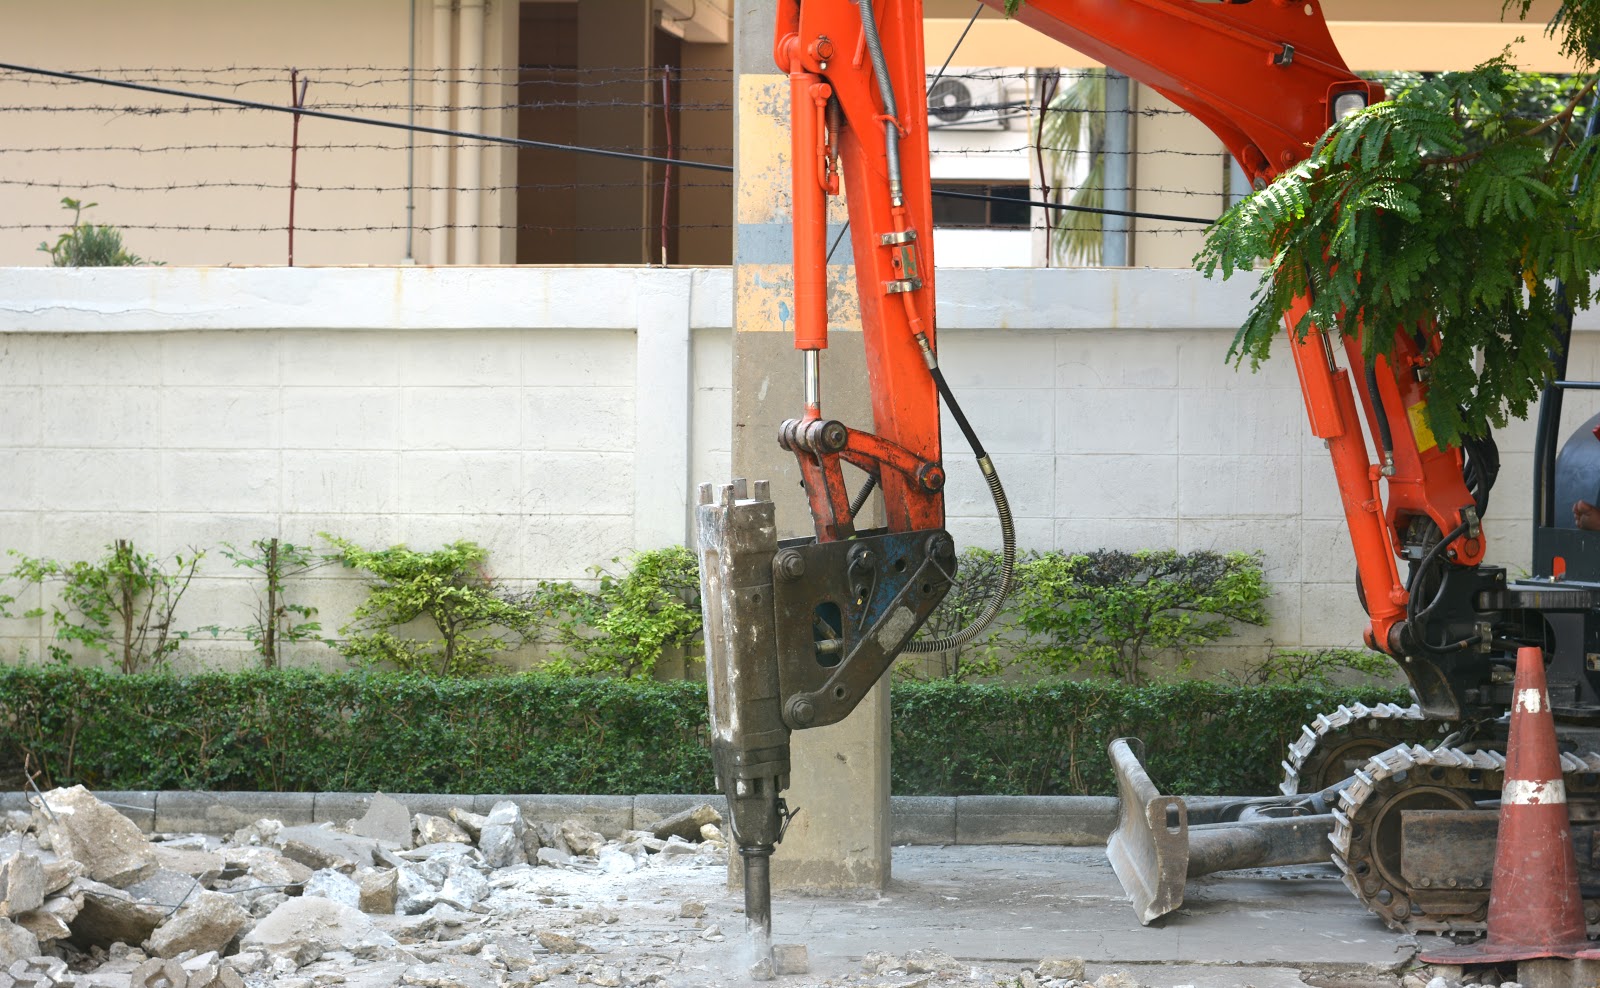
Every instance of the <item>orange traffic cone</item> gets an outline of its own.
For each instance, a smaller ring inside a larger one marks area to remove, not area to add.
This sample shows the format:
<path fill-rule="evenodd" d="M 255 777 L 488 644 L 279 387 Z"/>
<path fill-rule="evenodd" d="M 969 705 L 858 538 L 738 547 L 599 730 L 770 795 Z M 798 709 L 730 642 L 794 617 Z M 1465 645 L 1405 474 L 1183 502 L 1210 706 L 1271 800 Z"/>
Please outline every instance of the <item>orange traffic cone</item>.
<path fill-rule="evenodd" d="M 1529 647 L 1518 652 L 1495 862 L 1487 917 L 1488 935 L 1478 944 L 1422 953 L 1424 963 L 1451 964 L 1484 964 L 1547 958 L 1570 958 L 1590 954 L 1561 766 L 1541 649 Z"/>

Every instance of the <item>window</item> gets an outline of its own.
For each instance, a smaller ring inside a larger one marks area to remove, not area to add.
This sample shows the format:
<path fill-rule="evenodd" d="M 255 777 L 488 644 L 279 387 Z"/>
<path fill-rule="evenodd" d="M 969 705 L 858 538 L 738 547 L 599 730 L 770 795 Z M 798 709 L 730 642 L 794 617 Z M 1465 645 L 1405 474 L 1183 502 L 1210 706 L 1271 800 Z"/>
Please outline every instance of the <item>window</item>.
<path fill-rule="evenodd" d="M 1029 229 L 1031 219 L 1030 187 L 1024 182 L 937 182 L 933 182 L 933 219 L 936 228 L 995 229 Z M 991 196 L 1004 201 L 947 196 L 938 194 L 945 191 L 982 196 Z"/>

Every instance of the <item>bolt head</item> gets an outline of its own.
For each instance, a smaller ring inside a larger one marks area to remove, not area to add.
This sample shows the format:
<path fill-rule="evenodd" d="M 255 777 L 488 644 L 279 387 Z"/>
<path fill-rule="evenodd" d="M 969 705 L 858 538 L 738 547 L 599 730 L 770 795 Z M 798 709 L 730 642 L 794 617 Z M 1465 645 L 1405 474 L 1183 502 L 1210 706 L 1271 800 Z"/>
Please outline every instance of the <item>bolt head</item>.
<path fill-rule="evenodd" d="M 806 568 L 804 559 L 799 552 L 793 549 L 787 549 L 779 552 L 775 559 L 775 571 L 781 579 L 791 582 L 799 579 L 804 576 Z"/>
<path fill-rule="evenodd" d="M 796 725 L 802 727 L 810 725 L 815 719 L 815 709 L 811 701 L 802 697 L 796 697 L 789 703 L 789 720 Z"/>
<path fill-rule="evenodd" d="M 848 428 L 838 421 L 831 421 L 824 426 L 822 432 L 823 445 L 830 451 L 842 450 L 848 444 Z"/>

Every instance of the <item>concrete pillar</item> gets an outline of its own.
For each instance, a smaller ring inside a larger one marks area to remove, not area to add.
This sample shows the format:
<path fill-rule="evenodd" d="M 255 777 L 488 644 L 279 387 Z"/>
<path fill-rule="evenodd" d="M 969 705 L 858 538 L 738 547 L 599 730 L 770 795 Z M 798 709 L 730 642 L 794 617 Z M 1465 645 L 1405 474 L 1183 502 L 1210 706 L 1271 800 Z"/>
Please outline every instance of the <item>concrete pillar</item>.
<path fill-rule="evenodd" d="M 789 318 L 792 302 L 788 117 L 788 81 L 772 62 L 773 4 L 741 2 L 735 6 L 735 196 L 732 462 L 735 476 L 770 480 L 781 537 L 812 534 L 794 456 L 777 447 L 778 424 L 803 410 L 801 356 L 794 350 Z M 890 877 L 889 750 L 887 683 L 877 687 L 854 713 L 839 725 L 795 733 L 788 804 L 801 810 L 772 861 L 773 888 L 882 888 Z M 824 413 L 859 428 L 871 428 L 871 411 L 853 280 L 847 241 L 834 256 L 831 346 L 822 357 Z"/>
<path fill-rule="evenodd" d="M 650 165 L 640 162 L 591 156 L 583 161 L 575 211 L 582 228 L 577 232 L 575 263 L 634 264 L 650 261 L 646 254 L 647 235 L 654 227 L 649 217 Z M 592 91 L 600 98 L 648 106 L 659 96 L 645 79 L 653 62 L 652 43 L 654 24 L 649 5 L 633 0 L 583 0 L 578 6 L 578 65 L 588 83 L 612 82 Z M 585 147 L 650 149 L 650 112 L 639 105 L 607 106 L 584 106 L 578 114 L 578 144 Z"/>

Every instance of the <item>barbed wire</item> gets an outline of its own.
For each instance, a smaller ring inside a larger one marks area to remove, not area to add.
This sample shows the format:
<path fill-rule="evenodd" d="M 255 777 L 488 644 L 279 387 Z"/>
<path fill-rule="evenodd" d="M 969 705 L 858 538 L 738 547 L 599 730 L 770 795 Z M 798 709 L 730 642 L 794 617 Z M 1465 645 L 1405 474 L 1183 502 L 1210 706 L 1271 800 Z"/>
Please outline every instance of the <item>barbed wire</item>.
<path fill-rule="evenodd" d="M 534 112 L 592 108 L 684 112 L 728 113 L 734 104 L 718 92 L 674 101 L 665 87 L 661 98 L 611 94 L 643 84 L 679 86 L 689 81 L 732 86 L 732 70 L 684 70 L 634 66 L 573 68 L 546 66 L 505 67 L 474 78 L 453 71 L 386 67 L 309 67 L 287 75 L 281 66 L 100 69 L 89 75 L 0 63 L 0 84 L 35 83 L 59 87 L 93 84 L 211 104 L 143 105 L 104 101 L 51 104 L 18 101 L 0 108 L 15 120 L 42 113 L 139 118 L 274 112 L 385 128 L 406 133 L 394 142 L 328 141 L 309 143 L 275 141 L 140 143 L 0 147 L 0 154 L 185 154 L 199 152 L 414 152 L 441 149 L 515 147 L 557 152 L 603 155 L 646 163 L 731 173 L 732 165 L 694 157 L 732 157 L 735 148 L 714 144 L 672 145 L 663 157 L 654 145 L 577 145 L 469 132 L 359 114 L 441 114 L 465 110 Z M 141 182 L 102 177 L 74 183 L 55 174 L 46 178 L 0 177 L 0 187 L 151 194 L 244 190 L 306 194 L 545 193 L 641 188 L 642 182 L 534 181 L 444 184 L 363 182 L 323 183 L 241 178 L 234 169 L 224 178 L 200 176 Z M 497 231 L 631 233 L 654 229 L 654 222 L 623 226 L 590 226 L 549 222 L 483 223 L 295 223 L 292 208 L 288 224 L 178 222 L 117 224 L 122 230 L 211 234 L 345 234 L 476 229 Z M 310 77 L 313 88 L 347 92 L 396 83 L 496 87 L 523 96 L 534 88 L 542 98 L 489 103 L 364 101 L 348 96 L 287 106 L 271 101 L 168 88 L 153 83 L 216 87 L 235 91 Z M 1028 105 L 1015 99 L 983 99 L 964 104 L 965 121 L 941 121 L 936 107 L 930 108 L 929 128 L 946 134 L 982 130 L 981 118 L 1027 117 L 1023 143 L 1006 147 L 940 147 L 932 151 L 939 159 L 1048 152 L 1063 157 L 1108 153 L 1034 139 L 1041 113 L 1117 114 L 1132 117 L 1183 115 L 1180 110 L 1151 107 L 1127 110 Z M 1042 192 L 1030 184 L 1027 198 L 963 192 L 958 187 L 935 189 L 935 196 L 986 201 L 1041 210 L 1127 216 L 1148 223 L 1207 224 L 1210 218 L 1094 208 L 1032 199 Z M 1129 188 L 1134 193 L 1227 201 L 1222 189 L 1180 189 L 1154 184 Z M 1108 155 L 1170 155 L 1196 159 L 1227 159 L 1226 152 L 1140 147 Z M 1033 89 L 1036 73 L 989 71 L 947 77 L 990 82 L 1017 81 Z M 670 190 L 732 192 L 728 178 L 705 181 L 672 180 Z M 0 230 L 60 230 L 60 221 L 4 223 Z M 730 222 L 674 222 L 673 230 L 730 230 Z M 1140 227 L 1140 234 L 1176 235 L 1195 232 L 1188 226 Z M 1000 178 L 976 179 L 990 186 L 1015 184 Z M 1057 74 L 1057 78 L 1100 74 L 1092 70 Z M 962 180 L 935 179 L 935 184 L 953 185 Z"/>

